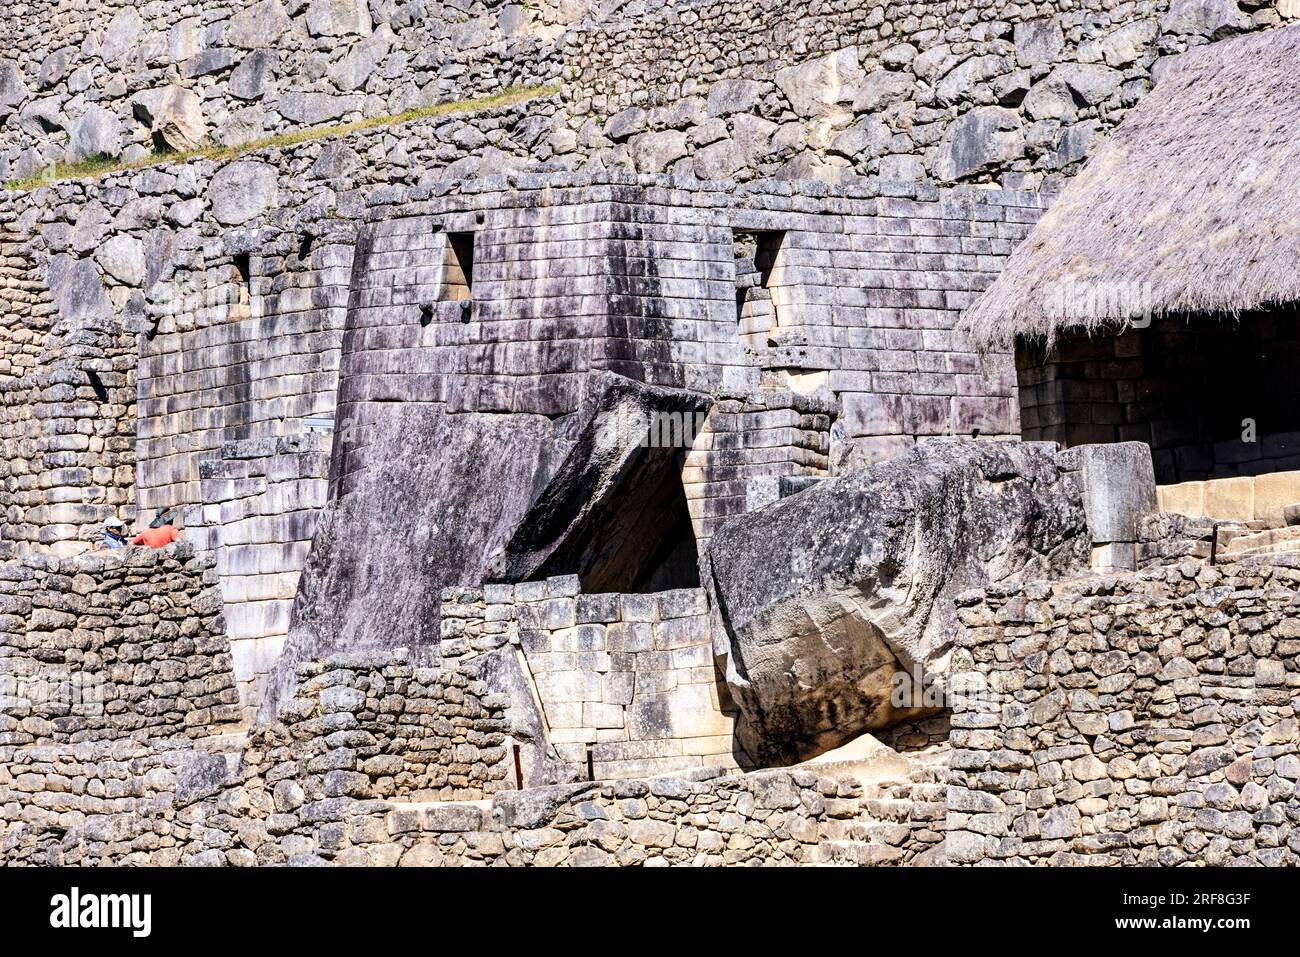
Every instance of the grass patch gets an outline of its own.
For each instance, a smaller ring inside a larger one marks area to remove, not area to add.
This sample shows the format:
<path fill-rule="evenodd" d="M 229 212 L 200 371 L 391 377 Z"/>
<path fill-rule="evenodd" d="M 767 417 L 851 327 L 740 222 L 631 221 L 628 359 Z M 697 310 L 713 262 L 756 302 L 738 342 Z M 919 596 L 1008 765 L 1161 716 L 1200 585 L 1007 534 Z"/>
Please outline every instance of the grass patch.
<path fill-rule="evenodd" d="M 270 148 L 285 148 L 316 140 L 346 135 L 360 131 L 403 124 L 418 120 L 504 107 L 551 95 L 560 90 L 558 83 L 540 86 L 514 86 L 494 95 L 410 109 L 401 113 L 364 119 L 351 123 L 293 131 L 229 146 L 213 146 L 182 152 L 156 150 L 138 160 L 129 162 L 101 154 L 78 162 L 57 164 L 34 177 L 8 181 L 6 188 L 14 190 L 31 190 L 62 181 L 91 178 L 113 173 L 202 158 L 218 161 L 229 160 L 244 154 Z"/>

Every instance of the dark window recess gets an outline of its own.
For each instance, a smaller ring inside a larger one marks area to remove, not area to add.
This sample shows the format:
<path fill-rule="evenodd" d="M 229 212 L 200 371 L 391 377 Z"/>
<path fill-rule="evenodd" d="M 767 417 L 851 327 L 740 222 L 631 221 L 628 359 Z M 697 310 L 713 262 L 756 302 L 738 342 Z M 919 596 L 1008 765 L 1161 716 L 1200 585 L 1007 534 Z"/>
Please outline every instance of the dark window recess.
<path fill-rule="evenodd" d="M 779 231 L 736 231 L 733 236 L 736 284 L 736 307 L 739 336 L 752 348 L 764 348 L 770 345 L 768 336 L 780 326 L 777 306 L 770 287 L 773 271 L 779 257 L 785 234 Z"/>
<path fill-rule="evenodd" d="M 313 237 L 309 235 L 304 235 L 300 241 L 298 252 L 298 257 L 301 262 L 306 263 L 311 253 L 313 245 Z"/>
<path fill-rule="evenodd" d="M 1151 446 L 1157 483 L 1166 484 L 1300 469 L 1300 378 L 1293 373 L 1300 363 L 1300 309 L 1286 307 L 1242 315 L 1238 320 L 1205 315 L 1160 317 L 1148 328 L 1109 335 L 1064 331 L 1047 353 L 1041 345 L 1018 343 L 1016 352 L 1021 426 L 1023 439 L 1056 441 L 1067 447 L 1088 443 L 1139 441 Z M 1253 423 L 1253 441 L 1247 439 L 1246 421 Z"/>
<path fill-rule="evenodd" d="M 235 274 L 235 280 L 237 285 L 235 305 L 245 308 L 251 304 L 251 259 L 249 253 L 242 253 L 233 256 L 233 263 Z"/>
<path fill-rule="evenodd" d="M 471 299 L 473 292 L 474 250 L 474 232 L 453 232 L 447 234 L 447 259 L 444 274 L 444 292 L 443 297 L 445 301 L 462 301 Z"/>

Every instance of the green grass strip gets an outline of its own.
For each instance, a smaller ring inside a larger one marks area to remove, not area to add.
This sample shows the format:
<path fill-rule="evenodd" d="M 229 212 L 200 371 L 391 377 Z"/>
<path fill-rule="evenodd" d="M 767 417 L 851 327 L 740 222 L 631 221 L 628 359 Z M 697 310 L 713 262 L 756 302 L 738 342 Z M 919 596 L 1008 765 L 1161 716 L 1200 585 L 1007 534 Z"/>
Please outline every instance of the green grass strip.
<path fill-rule="evenodd" d="M 539 86 L 515 86 L 489 96 L 410 109 L 400 113 L 364 119 L 351 123 L 293 131 L 229 146 L 211 146 L 183 152 L 157 150 L 142 158 L 129 162 L 102 154 L 73 163 L 57 164 L 34 177 L 9 181 L 5 188 L 19 191 L 37 189 L 62 181 L 100 177 L 107 174 L 187 161 L 200 158 L 223 161 L 263 149 L 285 148 L 316 140 L 347 135 L 360 131 L 404 124 L 418 120 L 506 107 L 557 93 L 560 88 L 558 84 Z"/>

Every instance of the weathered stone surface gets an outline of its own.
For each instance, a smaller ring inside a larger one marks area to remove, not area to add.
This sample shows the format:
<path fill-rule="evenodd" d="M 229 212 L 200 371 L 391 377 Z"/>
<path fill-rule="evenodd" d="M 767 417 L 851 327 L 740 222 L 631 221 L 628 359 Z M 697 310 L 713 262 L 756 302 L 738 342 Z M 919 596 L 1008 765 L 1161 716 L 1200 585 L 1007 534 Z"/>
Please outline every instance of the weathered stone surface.
<path fill-rule="evenodd" d="M 1241 11 L 1234 0 L 1173 0 L 1160 25 L 1162 30 L 1176 34 L 1193 34 L 1218 39 L 1250 28 L 1250 18 Z"/>
<path fill-rule="evenodd" d="M 210 190 L 212 215 L 216 221 L 225 225 L 240 225 L 258 217 L 276 202 L 279 191 L 277 169 L 272 165 L 257 161 L 236 161 L 228 164 L 213 176 Z"/>
<path fill-rule="evenodd" d="M 339 650 L 405 647 L 425 655 L 436 652 L 439 636 L 440 590 L 443 586 L 482 579 L 489 559 L 507 542 L 550 469 L 554 438 L 548 420 L 541 416 L 446 415 L 440 411 L 387 404 L 386 417 L 367 424 L 358 435 L 385 466 L 365 470 L 356 486 L 323 512 L 295 601 L 290 633 L 265 710 L 292 687 L 296 663 Z M 377 538 L 366 531 L 379 525 L 391 527 L 396 536 Z M 495 478 L 491 484 L 460 481 L 467 472 Z M 390 516 L 403 515 L 395 525 Z"/>
<path fill-rule="evenodd" d="M 95 253 L 95 258 L 105 272 L 127 285 L 136 286 L 141 284 L 145 278 L 146 268 L 144 244 L 140 240 L 124 235 L 116 235 L 109 240 Z"/>
<path fill-rule="evenodd" d="M 114 116 L 99 106 L 90 105 L 82 114 L 72 127 L 68 150 L 69 158 L 77 160 L 100 156 L 116 157 L 121 153 L 123 142 L 118 122 Z"/>
<path fill-rule="evenodd" d="M 1064 35 L 1059 21 L 1054 17 L 1018 22 L 1014 29 L 1014 41 L 1017 62 L 1024 66 L 1032 66 L 1053 63 L 1064 47 Z"/>
<path fill-rule="evenodd" d="M 291 21 L 280 0 L 261 0 L 235 13 L 227 24 L 224 35 L 226 42 L 235 47 L 249 49 L 273 47 L 284 32 L 289 29 Z"/>
<path fill-rule="evenodd" d="M 250 52 L 231 73 L 228 85 L 231 94 L 241 100 L 255 100 L 265 95 L 269 90 L 277 68 L 278 56 L 274 50 L 258 49 Z"/>
<path fill-rule="evenodd" d="M 1094 543 L 1123 542 L 1137 542 L 1141 520 L 1157 511 L 1156 489 L 1150 447 L 1139 442 L 1079 445 L 1061 453 L 1057 460 L 1063 468 L 1080 473 L 1088 525 Z"/>
<path fill-rule="evenodd" d="M 777 761 L 809 755 L 843 744 L 864 730 L 886 726 L 906 711 L 891 699 L 895 673 L 920 666 L 933 673 L 944 673 L 955 627 L 953 597 L 975 584 L 1064 571 L 1085 565 L 1088 542 L 1079 483 L 1056 467 L 1051 446 L 954 441 L 927 444 L 910 453 L 857 474 L 825 481 L 809 490 L 731 522 L 713 540 L 707 553 L 712 572 L 707 581 L 720 616 L 718 637 L 728 657 L 727 679 L 744 717 L 739 731 L 755 753 Z"/>
<path fill-rule="evenodd" d="M 204 119 L 200 97 L 195 91 L 173 84 L 165 90 L 159 100 L 153 120 L 152 130 L 156 138 L 169 149 L 176 151 L 191 151 L 205 144 L 207 137 L 207 126 Z"/>
<path fill-rule="evenodd" d="M 823 116 L 837 110 L 845 110 L 855 99 L 864 75 L 859 63 L 856 50 L 849 48 L 778 71 L 774 80 L 789 101 L 796 115 L 805 118 Z"/>
<path fill-rule="evenodd" d="M 371 33 L 372 25 L 368 4 L 363 0 L 312 0 L 308 6 L 306 18 L 308 29 L 313 36 L 340 37 L 351 35 L 360 35 L 367 36 Z"/>
<path fill-rule="evenodd" d="M 946 181 L 959 180 L 1013 159 L 1020 151 L 1025 136 L 1016 111 L 990 106 L 973 109 L 951 125 L 939 145 L 939 156 L 935 168 L 936 175 Z"/>
<path fill-rule="evenodd" d="M 92 261 L 61 255 L 52 258 L 49 268 L 48 285 L 60 314 L 63 318 L 76 324 L 85 324 L 105 320 L 111 315 L 112 307 L 99 275 Z"/>
<path fill-rule="evenodd" d="M 395 40 L 392 29 L 386 24 L 380 24 L 372 34 L 356 44 L 341 58 L 331 65 L 328 74 L 330 78 L 339 89 L 346 92 L 363 88 L 389 51 Z"/>
<path fill-rule="evenodd" d="M 0 117 L 7 116 L 26 101 L 30 93 L 22 73 L 17 64 L 10 60 L 0 61 Z"/>

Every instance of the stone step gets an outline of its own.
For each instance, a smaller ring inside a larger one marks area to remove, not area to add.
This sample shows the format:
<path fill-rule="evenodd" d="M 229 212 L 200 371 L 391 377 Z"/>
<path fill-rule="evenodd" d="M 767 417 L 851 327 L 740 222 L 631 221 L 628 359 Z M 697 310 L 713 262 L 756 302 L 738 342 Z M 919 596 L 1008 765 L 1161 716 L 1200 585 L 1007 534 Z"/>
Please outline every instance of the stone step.
<path fill-rule="evenodd" d="M 1235 532 L 1221 532 L 1221 551 L 1224 556 L 1238 557 L 1253 554 L 1271 554 L 1294 551 L 1300 552 L 1300 526 L 1289 526 L 1281 528 L 1269 529 L 1256 532 L 1241 533 Z"/>

